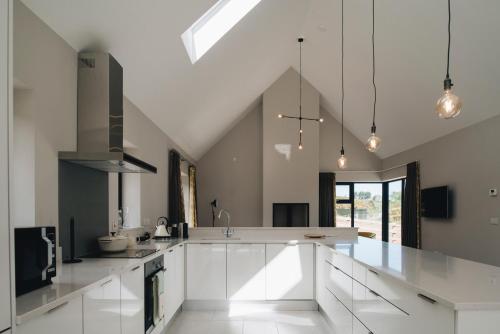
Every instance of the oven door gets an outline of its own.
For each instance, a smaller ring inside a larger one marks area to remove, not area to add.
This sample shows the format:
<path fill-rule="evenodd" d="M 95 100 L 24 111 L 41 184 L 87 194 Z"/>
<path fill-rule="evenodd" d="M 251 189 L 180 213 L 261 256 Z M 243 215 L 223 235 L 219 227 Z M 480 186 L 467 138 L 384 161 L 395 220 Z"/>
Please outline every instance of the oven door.
<path fill-rule="evenodd" d="M 146 277 L 145 278 L 145 333 L 148 334 L 152 332 L 155 328 L 157 326 L 163 323 L 164 311 L 164 300 L 163 296 L 164 290 L 164 269 L 161 269 Z"/>

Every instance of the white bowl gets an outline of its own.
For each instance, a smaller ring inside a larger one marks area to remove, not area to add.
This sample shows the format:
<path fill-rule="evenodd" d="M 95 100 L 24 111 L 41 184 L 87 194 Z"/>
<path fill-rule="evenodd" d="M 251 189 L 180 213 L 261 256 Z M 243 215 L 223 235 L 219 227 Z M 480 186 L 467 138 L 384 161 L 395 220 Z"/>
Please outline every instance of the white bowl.
<path fill-rule="evenodd" d="M 100 247 L 100 249 L 104 252 L 119 252 L 123 251 L 127 248 L 128 244 L 128 238 L 125 236 L 106 236 L 104 237 L 99 237 L 98 239 L 98 243 Z"/>

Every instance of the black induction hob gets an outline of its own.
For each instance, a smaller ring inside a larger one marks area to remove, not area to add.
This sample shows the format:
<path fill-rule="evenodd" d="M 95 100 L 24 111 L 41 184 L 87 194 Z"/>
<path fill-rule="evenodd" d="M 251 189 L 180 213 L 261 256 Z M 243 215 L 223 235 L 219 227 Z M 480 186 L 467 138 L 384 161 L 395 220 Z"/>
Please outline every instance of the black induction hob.
<path fill-rule="evenodd" d="M 86 257 L 89 258 L 143 258 L 149 255 L 153 254 L 158 251 L 154 249 L 127 249 L 127 250 L 120 252 L 104 252 L 88 256 Z"/>

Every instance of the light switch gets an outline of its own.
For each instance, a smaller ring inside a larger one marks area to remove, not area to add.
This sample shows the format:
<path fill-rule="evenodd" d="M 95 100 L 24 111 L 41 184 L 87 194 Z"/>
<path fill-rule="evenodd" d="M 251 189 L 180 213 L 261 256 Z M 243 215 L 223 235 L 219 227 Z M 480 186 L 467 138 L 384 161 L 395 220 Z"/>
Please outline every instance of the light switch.
<path fill-rule="evenodd" d="M 491 217 L 490 220 L 490 224 L 493 225 L 499 225 L 499 217 Z"/>
<path fill-rule="evenodd" d="M 489 196 L 492 197 L 496 197 L 498 194 L 498 192 L 497 188 L 493 188 L 489 189 Z"/>

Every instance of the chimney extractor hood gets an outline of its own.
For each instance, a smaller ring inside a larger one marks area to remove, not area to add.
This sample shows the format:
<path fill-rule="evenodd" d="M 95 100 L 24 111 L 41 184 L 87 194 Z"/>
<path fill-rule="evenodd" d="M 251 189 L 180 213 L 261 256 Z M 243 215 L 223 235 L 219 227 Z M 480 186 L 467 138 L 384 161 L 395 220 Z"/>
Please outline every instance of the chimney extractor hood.
<path fill-rule="evenodd" d="M 77 152 L 59 152 L 59 159 L 65 161 L 108 172 L 133 173 L 157 173 L 157 168 L 123 151 L 123 70 L 121 66 L 109 53 L 80 53 L 78 57 L 78 85 L 77 126 L 78 130 L 77 137 Z"/>

